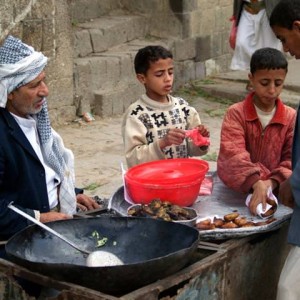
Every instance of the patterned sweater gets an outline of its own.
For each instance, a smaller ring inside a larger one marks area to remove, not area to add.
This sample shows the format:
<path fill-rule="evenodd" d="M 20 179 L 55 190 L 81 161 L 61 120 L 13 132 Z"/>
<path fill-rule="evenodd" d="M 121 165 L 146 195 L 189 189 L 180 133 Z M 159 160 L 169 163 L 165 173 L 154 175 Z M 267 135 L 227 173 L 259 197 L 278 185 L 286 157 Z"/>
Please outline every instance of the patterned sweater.
<path fill-rule="evenodd" d="M 185 130 L 194 128 L 202 122 L 195 108 L 191 107 L 184 99 L 170 96 L 168 103 L 162 103 L 155 101 L 143 94 L 137 101 L 130 105 L 123 117 L 122 129 L 122 133 L 125 149 L 125 155 L 128 168 L 138 164 L 155 160 L 178 158 L 185 158 L 193 156 L 199 156 L 207 153 L 207 149 L 202 151 L 199 147 L 194 145 L 189 139 L 185 139 L 183 143 L 179 145 L 173 145 L 161 150 L 159 146 L 158 141 L 166 135 L 168 129 L 173 128 L 179 128 Z"/>

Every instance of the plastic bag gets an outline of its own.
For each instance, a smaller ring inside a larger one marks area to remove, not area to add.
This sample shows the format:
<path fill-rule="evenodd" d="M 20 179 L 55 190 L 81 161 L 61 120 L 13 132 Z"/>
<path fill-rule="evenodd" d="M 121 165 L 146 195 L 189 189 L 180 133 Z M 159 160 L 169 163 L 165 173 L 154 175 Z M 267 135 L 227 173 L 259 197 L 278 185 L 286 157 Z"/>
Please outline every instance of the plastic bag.
<path fill-rule="evenodd" d="M 276 197 L 273 193 L 271 187 L 269 187 L 267 192 L 267 196 L 268 198 L 265 210 L 263 209 L 262 204 L 263 203 L 258 204 L 257 208 L 256 209 L 257 215 L 262 218 L 265 219 L 272 217 L 276 211 L 278 206 L 278 201 Z M 246 199 L 245 203 L 248 208 L 250 203 L 250 202 L 252 195 L 253 194 L 249 194 Z"/>
<path fill-rule="evenodd" d="M 231 48 L 234 49 L 235 49 L 237 33 L 236 19 L 233 15 L 230 19 L 231 23 L 232 22 L 229 38 L 229 43 Z"/>
<path fill-rule="evenodd" d="M 194 128 L 196 129 L 187 130 L 185 131 L 186 137 L 190 138 L 196 146 L 209 146 L 210 144 L 210 139 L 207 137 L 203 137 L 200 133 L 198 129 L 199 128 Z"/>

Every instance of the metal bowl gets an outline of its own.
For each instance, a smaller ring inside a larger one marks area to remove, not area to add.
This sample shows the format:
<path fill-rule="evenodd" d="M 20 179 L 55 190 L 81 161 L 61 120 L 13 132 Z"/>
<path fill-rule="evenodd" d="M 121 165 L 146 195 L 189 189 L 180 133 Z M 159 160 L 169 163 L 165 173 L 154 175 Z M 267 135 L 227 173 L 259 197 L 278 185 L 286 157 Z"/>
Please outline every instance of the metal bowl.
<path fill-rule="evenodd" d="M 190 226 L 194 226 L 196 224 L 197 216 L 197 211 L 194 209 L 190 207 L 183 207 L 184 209 L 189 211 L 190 215 L 193 216 L 191 219 L 185 220 L 172 220 L 172 222 L 186 225 Z M 130 209 L 137 208 L 143 206 L 140 204 L 136 204 L 128 207 L 127 211 L 127 215 L 130 217 L 132 216 L 128 214 L 128 212 Z M 145 218 L 153 218 L 149 215 L 145 215 Z"/>

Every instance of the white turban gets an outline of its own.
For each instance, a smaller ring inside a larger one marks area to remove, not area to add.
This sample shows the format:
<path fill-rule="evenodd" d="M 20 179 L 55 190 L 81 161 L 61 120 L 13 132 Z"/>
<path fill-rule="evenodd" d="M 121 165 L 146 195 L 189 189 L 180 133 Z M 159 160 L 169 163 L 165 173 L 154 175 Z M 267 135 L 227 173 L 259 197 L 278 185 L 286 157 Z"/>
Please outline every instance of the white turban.
<path fill-rule="evenodd" d="M 47 63 L 47 58 L 40 52 L 35 51 L 32 47 L 25 44 L 19 39 L 12 36 L 8 36 L 4 43 L 0 48 L 0 107 L 5 108 L 7 100 L 7 95 L 14 90 L 19 87 L 28 83 L 36 78 L 42 71 L 45 67 Z"/>

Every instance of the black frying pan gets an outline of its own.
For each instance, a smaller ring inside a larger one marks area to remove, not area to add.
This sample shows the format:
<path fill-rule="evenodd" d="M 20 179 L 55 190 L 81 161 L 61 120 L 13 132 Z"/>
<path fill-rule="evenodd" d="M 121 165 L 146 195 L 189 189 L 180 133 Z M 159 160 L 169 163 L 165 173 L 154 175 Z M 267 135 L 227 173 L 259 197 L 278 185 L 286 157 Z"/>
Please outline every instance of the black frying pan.
<path fill-rule="evenodd" d="M 197 229 L 185 225 L 151 219 L 127 217 L 100 217 L 96 218 L 75 219 L 51 222 L 47 225 L 88 250 L 103 250 L 114 253 L 123 261 L 125 265 L 105 267 L 87 267 L 85 257 L 73 248 L 36 225 L 30 226 L 13 236 L 6 245 L 6 249 L 8 256 L 12 261 L 29 269 L 49 276 L 59 280 L 70 282 L 113 295 L 119 295 L 124 294 L 172 274 L 186 266 L 196 251 L 199 240 L 199 234 Z M 95 248 L 96 240 L 92 235 L 95 231 L 99 234 L 99 238 L 107 237 L 108 239 L 105 245 L 99 248 Z"/>

